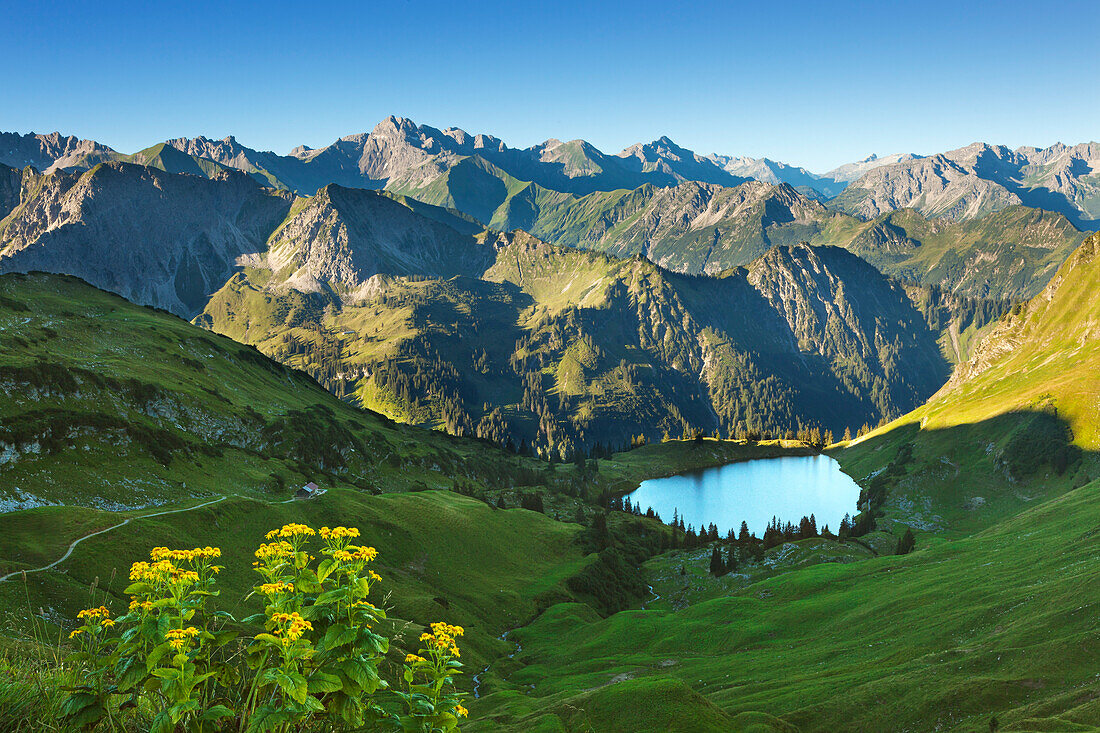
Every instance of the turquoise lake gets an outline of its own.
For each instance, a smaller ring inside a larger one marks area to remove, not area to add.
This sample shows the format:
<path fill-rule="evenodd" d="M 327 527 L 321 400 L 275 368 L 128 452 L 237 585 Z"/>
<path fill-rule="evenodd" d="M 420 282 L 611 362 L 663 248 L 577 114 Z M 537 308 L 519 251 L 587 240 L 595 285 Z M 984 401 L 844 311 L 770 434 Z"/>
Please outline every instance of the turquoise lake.
<path fill-rule="evenodd" d="M 674 510 L 688 523 L 698 528 L 714 522 L 723 536 L 730 529 L 738 530 L 743 520 L 759 538 L 774 515 L 783 522 L 790 521 L 797 525 L 802 516 L 814 515 L 819 528 L 826 524 L 835 532 L 845 514 L 855 515 L 860 488 L 851 477 L 841 471 L 838 462 L 824 455 L 752 460 L 670 477 L 647 480 L 627 496 L 633 504 L 640 504 L 643 512 L 651 506 L 666 523 L 672 520 Z"/>

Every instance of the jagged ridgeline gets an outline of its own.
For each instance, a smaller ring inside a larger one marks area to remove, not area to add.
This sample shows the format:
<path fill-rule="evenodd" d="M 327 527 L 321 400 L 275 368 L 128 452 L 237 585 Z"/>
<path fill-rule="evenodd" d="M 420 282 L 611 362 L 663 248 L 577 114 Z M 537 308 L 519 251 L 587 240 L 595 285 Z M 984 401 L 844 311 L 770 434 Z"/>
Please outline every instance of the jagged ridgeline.
<path fill-rule="evenodd" d="M 166 308 L 308 372 L 334 393 L 397 419 L 559 455 L 693 433 L 778 434 L 812 425 L 839 433 L 910 410 L 944 382 L 951 362 L 963 357 L 969 337 L 1003 309 L 1003 304 L 900 285 L 841 247 L 775 246 L 742 267 L 703 277 L 673 273 L 637 256 L 624 259 L 547 244 L 523 232 L 503 233 L 483 228 L 469 216 L 401 196 L 328 185 L 308 199 L 266 188 L 236 170 L 220 170 L 210 179 L 126 163 L 108 163 L 82 173 L 7 172 L 9 213 L 0 225 L 0 268 L 69 272 L 140 303 Z"/>

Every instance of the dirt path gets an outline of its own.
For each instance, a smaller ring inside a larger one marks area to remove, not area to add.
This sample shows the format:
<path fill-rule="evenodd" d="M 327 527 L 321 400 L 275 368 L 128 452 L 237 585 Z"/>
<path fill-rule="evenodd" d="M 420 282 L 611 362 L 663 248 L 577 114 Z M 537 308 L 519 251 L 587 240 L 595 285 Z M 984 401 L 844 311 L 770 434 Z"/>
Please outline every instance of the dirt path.
<path fill-rule="evenodd" d="M 78 544 L 89 538 L 106 533 L 124 526 L 135 520 L 191 511 L 221 502 L 229 497 L 224 495 L 216 499 L 195 506 L 179 509 L 162 511 L 129 518 L 113 526 L 82 536 L 71 543 L 64 555 L 57 560 L 45 566 L 33 569 L 21 570 L 6 574 L 0 578 L 1 583 L 14 576 L 45 571 L 57 566 L 69 558 Z"/>
<path fill-rule="evenodd" d="M 51 569 L 69 558 L 78 544 L 85 540 L 98 535 L 106 533 L 124 526 L 136 520 L 196 510 L 223 501 L 231 496 L 249 499 L 263 503 L 274 505 L 291 503 L 298 500 L 293 497 L 284 501 L 274 502 L 268 502 L 252 497 L 248 497 L 238 494 L 230 494 L 190 507 L 179 509 L 160 511 L 129 518 L 113 526 L 90 533 L 75 540 L 70 544 L 66 552 L 62 557 L 50 564 L 39 568 L 15 571 L 0 577 L 0 583 L 18 575 L 40 572 Z M 317 497 L 326 492 L 322 491 L 318 493 Z"/>

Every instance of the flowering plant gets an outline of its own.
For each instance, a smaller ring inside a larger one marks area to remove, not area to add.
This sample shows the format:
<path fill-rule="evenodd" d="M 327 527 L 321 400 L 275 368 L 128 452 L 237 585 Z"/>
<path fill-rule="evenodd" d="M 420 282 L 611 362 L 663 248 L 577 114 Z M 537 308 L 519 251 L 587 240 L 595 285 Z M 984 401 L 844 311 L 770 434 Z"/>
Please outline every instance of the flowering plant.
<path fill-rule="evenodd" d="M 453 731 L 466 712 L 452 682 L 460 667 L 457 640 L 464 629 L 437 622 L 422 637 L 419 653 L 406 656 L 401 689 L 393 691 L 405 710 L 387 710 L 374 696 L 390 688 L 378 671 L 391 643 L 377 628 L 387 618 L 384 610 L 367 599 L 381 576 L 369 566 L 379 556 L 376 548 L 354 544 L 360 530 L 344 527 L 314 529 L 302 524 L 289 524 L 268 533 L 255 553 L 254 570 L 259 577 L 250 595 L 264 610 L 238 622 L 229 613 L 211 610 L 222 551 L 211 547 L 182 550 L 154 547 L 149 560 L 133 563 L 126 593 L 132 596 L 128 611 L 114 620 L 105 606 L 80 612 L 81 625 L 70 636 L 79 649 L 74 658 L 84 666 L 84 684 L 73 690 L 62 709 L 68 723 L 82 729 L 125 729 L 125 717 L 139 710 L 151 715 L 153 733 L 224 731 L 272 731 L 389 728 L 404 731 Z M 235 640 L 244 653 L 232 653 L 228 645 Z M 242 629 L 263 627 L 250 637 Z"/>

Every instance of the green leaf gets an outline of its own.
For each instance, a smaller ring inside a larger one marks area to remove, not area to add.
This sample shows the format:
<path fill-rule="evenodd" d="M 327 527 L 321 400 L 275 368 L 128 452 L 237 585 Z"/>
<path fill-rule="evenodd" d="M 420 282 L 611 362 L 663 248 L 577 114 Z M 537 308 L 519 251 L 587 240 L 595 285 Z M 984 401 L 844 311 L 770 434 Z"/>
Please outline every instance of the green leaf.
<path fill-rule="evenodd" d="M 83 726 L 90 722 L 97 721 L 103 717 L 105 711 L 98 696 L 94 694 L 85 692 L 80 692 L 70 695 L 61 706 L 61 715 L 75 725 Z"/>
<path fill-rule="evenodd" d="M 324 638 L 320 646 L 321 650 L 328 650 L 348 644 L 356 640 L 357 634 L 355 630 L 343 624 L 338 623 L 331 626 L 326 633 Z"/>
<path fill-rule="evenodd" d="M 239 636 L 236 630 L 226 629 L 213 634 L 214 646 L 220 647 L 234 640 Z"/>
<path fill-rule="evenodd" d="M 154 589 L 150 584 L 138 581 L 140 582 L 135 582 L 125 588 L 124 593 L 132 596 L 152 593 Z"/>
<path fill-rule="evenodd" d="M 172 733 L 175 727 L 175 723 L 172 719 L 167 709 L 160 712 L 154 719 L 150 729 L 150 733 Z"/>
<path fill-rule="evenodd" d="M 318 671 L 313 673 L 308 679 L 308 692 L 312 694 L 319 694 L 338 691 L 343 688 L 343 684 L 340 678 L 336 675 Z"/>
<path fill-rule="evenodd" d="M 308 687 L 306 679 L 300 674 L 296 673 L 287 673 L 280 670 L 276 670 L 276 681 L 281 689 L 296 702 L 303 703 L 308 695 Z"/>
<path fill-rule="evenodd" d="M 260 633 L 255 636 L 254 640 L 262 644 L 276 646 L 278 647 L 282 645 L 281 641 L 273 635 L 268 633 Z"/>
<path fill-rule="evenodd" d="M 339 601 L 346 600 L 347 596 L 347 590 L 342 588 L 337 588 L 320 594 L 313 605 L 317 606 L 328 605 Z"/>
<path fill-rule="evenodd" d="M 119 690 L 123 692 L 127 692 L 140 684 L 143 679 L 148 675 L 148 671 L 143 664 L 140 664 L 136 658 L 127 658 L 124 663 L 120 665 L 120 670 L 117 676 Z"/>
<path fill-rule="evenodd" d="M 368 578 L 358 578 L 355 582 L 355 589 L 357 597 L 362 598 L 366 597 L 369 593 L 370 584 Z"/>
<path fill-rule="evenodd" d="M 201 720 L 206 721 L 212 721 L 227 717 L 232 717 L 235 715 L 234 711 L 224 705 L 219 704 L 208 708 L 200 717 Z"/>

